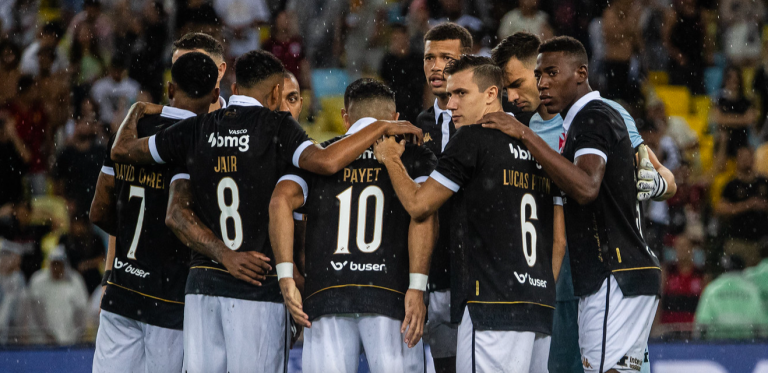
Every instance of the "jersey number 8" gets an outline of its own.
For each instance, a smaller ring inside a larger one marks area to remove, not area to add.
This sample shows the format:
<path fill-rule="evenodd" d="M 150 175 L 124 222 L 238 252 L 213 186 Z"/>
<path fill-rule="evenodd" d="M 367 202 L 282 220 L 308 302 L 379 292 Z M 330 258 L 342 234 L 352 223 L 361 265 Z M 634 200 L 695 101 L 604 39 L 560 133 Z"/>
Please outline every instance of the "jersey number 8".
<path fill-rule="evenodd" d="M 383 223 L 384 197 L 382 190 L 376 186 L 368 186 L 359 195 L 356 239 L 356 243 L 359 250 L 364 253 L 371 253 L 377 250 L 381 244 Z M 334 254 L 350 254 L 348 246 L 351 214 L 352 187 L 350 187 L 336 196 L 340 203 L 337 243 L 337 248 Z M 365 242 L 366 216 L 369 197 L 375 198 L 374 234 L 371 242 Z"/>
<path fill-rule="evenodd" d="M 243 240 L 242 219 L 238 212 L 239 204 L 239 192 L 238 187 L 234 180 L 229 177 L 222 178 L 217 187 L 217 195 L 218 205 L 221 212 L 220 219 L 221 237 L 226 246 L 233 250 L 237 250 L 242 244 Z M 229 234 L 227 226 L 227 220 L 231 218 L 234 224 L 235 235 L 233 239 L 229 239 Z M 225 201 L 225 190 L 229 188 L 231 195 L 231 202 L 228 206 Z"/>

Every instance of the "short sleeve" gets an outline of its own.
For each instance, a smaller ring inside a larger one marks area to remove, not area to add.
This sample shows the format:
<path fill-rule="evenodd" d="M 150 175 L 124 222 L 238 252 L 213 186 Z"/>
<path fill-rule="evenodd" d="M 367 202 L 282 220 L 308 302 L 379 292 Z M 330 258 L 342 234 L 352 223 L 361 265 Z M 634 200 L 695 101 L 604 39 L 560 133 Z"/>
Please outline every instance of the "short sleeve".
<path fill-rule="evenodd" d="M 554 183 L 552 183 L 551 194 L 553 199 L 553 203 L 554 205 L 563 206 L 563 194 L 560 189 L 561 188 L 557 187 Z"/>
<path fill-rule="evenodd" d="M 291 181 L 295 183 L 301 187 L 303 194 L 304 198 L 303 200 L 305 205 L 307 200 L 309 193 L 313 175 L 307 171 L 299 169 L 300 168 L 290 167 L 285 174 L 278 179 L 278 183 L 285 181 Z"/>
<path fill-rule="evenodd" d="M 115 175 L 114 166 L 114 162 L 111 158 L 111 150 L 114 143 L 115 137 L 116 136 L 112 135 L 109 140 L 107 148 L 107 152 L 106 152 L 101 170 L 101 173 L 108 175 L 113 176 Z"/>
<path fill-rule="evenodd" d="M 149 149 L 152 156 L 156 163 L 161 164 L 169 163 L 170 164 L 179 165 L 186 162 L 188 152 L 192 145 L 196 131 L 195 127 L 197 116 L 183 120 L 168 127 L 162 130 L 155 135 L 149 137 Z"/>
<path fill-rule="evenodd" d="M 575 153 L 574 154 L 574 160 L 583 155 L 592 154 L 600 156 L 607 162 L 607 156 L 610 151 L 611 138 L 613 131 L 607 122 L 611 119 L 594 111 L 589 111 L 578 117 L 579 123 L 574 123 L 570 129 L 576 131 L 573 136 Z"/>
<path fill-rule="evenodd" d="M 430 175 L 430 177 L 455 193 L 470 179 L 477 164 L 478 157 L 476 148 L 469 145 L 476 142 L 472 138 L 475 130 L 471 128 L 463 128 L 456 132 L 455 136 L 450 139 L 442 155 L 438 161 L 435 169 Z"/>
<path fill-rule="evenodd" d="M 294 167 L 299 168 L 299 160 L 303 151 L 314 143 L 296 121 L 287 112 L 277 131 L 277 137 L 279 152 L 283 158 L 289 160 Z"/>
<path fill-rule="evenodd" d="M 186 164 L 179 164 L 172 169 L 171 174 L 172 175 L 170 180 L 169 185 L 173 183 L 174 181 L 179 180 L 190 180 L 190 175 L 187 169 Z"/>
<path fill-rule="evenodd" d="M 437 163 L 437 159 L 433 152 L 426 147 L 412 145 L 414 146 L 408 146 L 408 156 L 403 159 L 404 162 L 409 175 L 416 183 L 423 183 L 434 170 Z"/>

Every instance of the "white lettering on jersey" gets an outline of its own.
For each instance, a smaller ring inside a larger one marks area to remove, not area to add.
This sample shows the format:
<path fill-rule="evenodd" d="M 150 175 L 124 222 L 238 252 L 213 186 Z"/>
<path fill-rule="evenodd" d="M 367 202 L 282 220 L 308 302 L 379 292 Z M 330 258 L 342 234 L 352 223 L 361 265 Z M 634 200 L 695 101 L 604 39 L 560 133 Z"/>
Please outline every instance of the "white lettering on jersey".
<path fill-rule="evenodd" d="M 533 156 L 529 151 L 518 146 L 516 147 L 510 143 L 509 146 L 511 154 L 513 155 L 515 159 L 526 160 L 536 162 L 537 169 L 542 169 L 541 165 L 537 162 Z"/>
<path fill-rule="evenodd" d="M 349 262 L 350 264 L 349 269 L 353 271 L 386 271 L 386 264 L 372 264 L 368 263 L 368 264 L 361 263 Z M 347 261 L 341 262 L 337 262 L 331 261 L 332 267 L 337 271 L 342 270 L 348 262 Z"/>
<path fill-rule="evenodd" d="M 239 151 L 244 152 L 249 151 L 249 135 L 231 136 L 217 136 L 213 133 L 211 133 L 207 142 L 211 144 L 211 147 L 237 147 Z M 230 132 L 240 133 L 240 131 L 247 131 L 245 130 L 230 130 Z"/>
<path fill-rule="evenodd" d="M 520 284 L 525 284 L 527 278 L 527 282 L 531 285 L 537 287 L 546 288 L 547 286 L 547 281 L 545 280 L 537 279 L 533 278 L 527 273 L 518 274 L 517 272 L 513 272 L 516 278 Z"/>
<path fill-rule="evenodd" d="M 125 267 L 124 271 L 129 274 L 142 278 L 147 278 L 151 273 L 134 267 L 127 262 L 122 262 L 116 257 L 113 266 L 114 269 L 122 269 Z"/>
<path fill-rule="evenodd" d="M 356 158 L 358 160 L 363 160 L 376 159 L 372 150 L 368 149 L 366 149 L 361 155 Z"/>

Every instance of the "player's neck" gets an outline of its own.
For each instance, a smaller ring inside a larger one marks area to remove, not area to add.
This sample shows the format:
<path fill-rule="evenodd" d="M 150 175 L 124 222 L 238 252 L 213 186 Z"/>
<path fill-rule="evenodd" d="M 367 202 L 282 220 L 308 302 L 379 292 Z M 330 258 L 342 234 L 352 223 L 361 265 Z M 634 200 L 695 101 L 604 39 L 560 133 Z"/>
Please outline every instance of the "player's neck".
<path fill-rule="evenodd" d="M 209 106 L 204 102 L 195 102 L 191 100 L 183 100 L 175 99 L 171 106 L 172 107 L 189 111 L 194 113 L 197 115 L 201 115 L 205 114 L 209 112 Z M 214 106 L 211 103 L 210 107 Z"/>
<path fill-rule="evenodd" d="M 437 102 L 437 106 L 442 110 L 447 110 L 447 106 L 449 99 L 450 98 L 446 95 L 437 95 L 436 98 Z"/>
<path fill-rule="evenodd" d="M 540 104 L 536 110 L 537 112 L 544 121 L 548 121 L 558 115 L 557 113 L 551 114 L 547 111 L 546 106 L 542 104 Z"/>
<path fill-rule="evenodd" d="M 575 103 L 584 96 L 593 91 L 587 82 L 577 87 L 577 93 L 574 99 L 563 109 L 561 113 L 564 118 Z"/>
<path fill-rule="evenodd" d="M 217 110 L 222 108 L 221 102 L 221 98 L 214 103 L 209 105 L 208 110 L 209 113 Z M 216 87 L 216 88 L 220 88 L 220 83 L 217 82 Z"/>

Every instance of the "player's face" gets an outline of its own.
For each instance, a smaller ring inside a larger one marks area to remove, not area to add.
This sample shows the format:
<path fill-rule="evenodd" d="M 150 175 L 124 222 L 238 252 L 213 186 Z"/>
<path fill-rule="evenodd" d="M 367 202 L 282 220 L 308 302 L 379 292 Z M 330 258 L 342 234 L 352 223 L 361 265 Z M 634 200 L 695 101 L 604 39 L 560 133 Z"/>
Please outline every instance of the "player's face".
<path fill-rule="evenodd" d="M 540 103 L 539 94 L 536 78 L 534 74 L 534 70 L 527 66 L 516 58 L 511 58 L 503 68 L 505 89 L 507 93 L 508 101 L 513 103 L 520 109 L 525 112 L 535 111 L 538 107 Z"/>
<path fill-rule="evenodd" d="M 204 50 L 200 49 L 178 49 L 173 53 L 172 58 L 172 64 L 175 63 L 178 58 L 187 53 L 194 52 L 199 52 L 204 54 L 210 57 L 214 62 L 217 66 L 218 70 L 218 74 L 217 83 L 216 87 L 219 87 L 219 84 L 226 70 L 226 63 L 222 60 L 211 55 Z"/>
<path fill-rule="evenodd" d="M 577 70 L 570 58 L 564 56 L 562 52 L 549 52 L 539 54 L 537 58 L 537 62 L 534 74 L 538 81 L 538 87 L 541 104 L 545 105 L 549 113 L 560 113 L 567 107 L 573 103 L 577 94 L 576 90 L 577 86 Z"/>
<path fill-rule="evenodd" d="M 485 93 L 480 91 L 478 86 L 473 80 L 474 73 L 470 70 L 466 70 L 447 76 L 446 88 L 449 99 L 447 108 L 452 111 L 452 120 L 457 128 L 466 125 L 474 124 L 480 121 L 485 111 L 486 106 L 485 97 Z"/>
<path fill-rule="evenodd" d="M 456 39 L 457 40 L 426 41 L 425 45 L 424 60 L 424 70 L 425 76 L 433 94 L 437 96 L 444 96 L 446 93 L 446 82 L 442 72 L 447 62 L 460 58 L 461 52 L 461 45 L 460 40 Z"/>
<path fill-rule="evenodd" d="M 282 101 L 280 106 L 280 110 L 290 112 L 294 119 L 298 120 L 301 112 L 303 100 L 300 94 L 299 85 L 295 79 L 291 78 L 284 78 L 284 84 L 282 97 Z"/>

